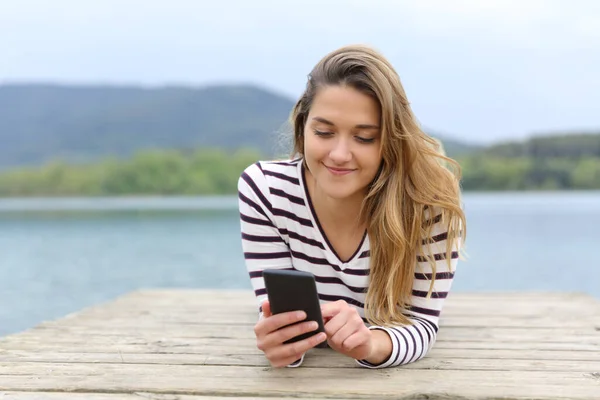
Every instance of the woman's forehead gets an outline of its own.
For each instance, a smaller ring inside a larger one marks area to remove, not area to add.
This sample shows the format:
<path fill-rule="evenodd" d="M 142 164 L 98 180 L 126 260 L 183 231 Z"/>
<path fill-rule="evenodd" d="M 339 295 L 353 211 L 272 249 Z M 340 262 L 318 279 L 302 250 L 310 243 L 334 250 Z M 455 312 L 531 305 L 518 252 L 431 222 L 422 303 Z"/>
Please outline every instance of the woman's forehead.
<path fill-rule="evenodd" d="M 332 86 L 320 89 L 316 94 L 313 100 L 309 114 L 309 118 L 315 123 L 320 123 L 326 125 L 351 125 L 354 127 L 358 125 L 363 125 L 363 128 L 367 129 L 379 126 L 380 114 L 378 103 L 370 96 L 350 87 Z"/>

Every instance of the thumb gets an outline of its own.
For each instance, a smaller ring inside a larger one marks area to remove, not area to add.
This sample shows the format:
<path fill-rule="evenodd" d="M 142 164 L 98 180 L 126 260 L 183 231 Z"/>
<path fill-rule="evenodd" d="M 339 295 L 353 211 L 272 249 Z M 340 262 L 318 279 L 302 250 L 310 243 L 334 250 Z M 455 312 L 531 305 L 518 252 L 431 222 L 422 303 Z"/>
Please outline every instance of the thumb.
<path fill-rule="evenodd" d="M 263 316 L 266 318 L 271 316 L 272 314 L 269 301 L 267 300 L 265 300 L 262 304 L 262 308 Z"/>

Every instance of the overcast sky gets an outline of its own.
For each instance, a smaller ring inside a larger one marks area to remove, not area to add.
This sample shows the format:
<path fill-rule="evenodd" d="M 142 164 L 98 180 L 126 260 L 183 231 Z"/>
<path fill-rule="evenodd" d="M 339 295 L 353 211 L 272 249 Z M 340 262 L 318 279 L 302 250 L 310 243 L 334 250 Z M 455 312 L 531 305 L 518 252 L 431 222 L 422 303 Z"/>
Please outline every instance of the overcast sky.
<path fill-rule="evenodd" d="M 146 85 L 181 84 L 198 86 L 217 83 L 254 83 L 295 98 L 302 90 L 308 73 L 316 61 L 328 52 L 344 44 L 363 43 L 372 45 L 384 53 L 396 67 L 418 118 L 425 127 L 463 140 L 487 142 L 526 137 L 539 132 L 566 130 L 600 130 L 600 0 L 438 0 L 390 1 L 294 0 L 96 0 L 20 0 L 0 2 L 0 83 L 30 82 L 142 84 Z"/>

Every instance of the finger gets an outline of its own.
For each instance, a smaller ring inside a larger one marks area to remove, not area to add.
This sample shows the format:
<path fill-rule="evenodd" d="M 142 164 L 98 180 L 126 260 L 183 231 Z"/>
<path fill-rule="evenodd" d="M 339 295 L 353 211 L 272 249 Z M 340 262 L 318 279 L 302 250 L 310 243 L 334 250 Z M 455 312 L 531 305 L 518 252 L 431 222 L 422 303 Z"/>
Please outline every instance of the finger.
<path fill-rule="evenodd" d="M 350 309 L 348 309 L 339 313 L 332 318 L 326 323 L 324 327 L 327 334 L 329 338 L 332 338 L 342 327 L 348 323 L 352 317 L 352 313 Z"/>
<path fill-rule="evenodd" d="M 300 358 L 305 353 L 312 348 L 326 340 L 327 335 L 322 332 L 297 342 L 287 344 L 275 347 L 265 353 L 268 359 L 272 362 L 278 363 L 292 359 L 290 363 Z"/>
<path fill-rule="evenodd" d="M 281 345 L 286 341 L 291 339 L 302 334 L 310 332 L 316 330 L 318 326 L 317 322 L 313 321 L 307 321 L 305 322 L 297 323 L 293 325 L 277 330 L 267 335 L 264 339 L 263 344 L 265 348 L 269 348 Z"/>
<path fill-rule="evenodd" d="M 284 327 L 284 326 L 294 324 L 303 320 L 306 319 L 306 313 L 303 311 L 292 311 L 269 316 L 269 317 L 259 321 L 256 325 L 255 332 L 257 336 L 264 336 L 269 334 Z"/>
<path fill-rule="evenodd" d="M 262 304 L 262 308 L 263 316 L 266 318 L 271 316 L 272 314 L 270 306 L 270 302 L 267 300 L 265 300 Z"/>
<path fill-rule="evenodd" d="M 330 336 L 330 341 L 334 343 L 336 346 L 341 348 L 344 342 L 349 338 L 356 333 L 360 331 L 360 327 L 356 325 L 353 321 L 349 321 L 337 331 L 334 335 Z"/>
<path fill-rule="evenodd" d="M 344 301 L 339 299 L 339 301 L 327 303 L 322 305 L 321 308 L 322 318 L 331 318 L 335 316 L 344 310 L 349 305 Z"/>
<path fill-rule="evenodd" d="M 344 325 L 346 321 L 343 315 L 338 314 L 334 317 L 330 319 L 327 323 L 324 324 L 324 329 L 327 334 L 329 338 L 333 337 Z"/>
<path fill-rule="evenodd" d="M 351 351 L 359 346 L 367 344 L 369 339 L 368 333 L 366 333 L 360 330 L 351 335 L 342 342 L 341 347 L 346 351 Z"/>

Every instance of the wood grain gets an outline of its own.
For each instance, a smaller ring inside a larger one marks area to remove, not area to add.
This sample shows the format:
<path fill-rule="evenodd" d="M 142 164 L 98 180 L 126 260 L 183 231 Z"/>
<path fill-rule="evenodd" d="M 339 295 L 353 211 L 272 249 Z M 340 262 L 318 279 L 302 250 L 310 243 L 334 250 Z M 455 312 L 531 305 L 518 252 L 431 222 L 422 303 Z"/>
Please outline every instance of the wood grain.
<path fill-rule="evenodd" d="M 255 299 L 250 291 L 145 290 L 128 294 L 114 300 L 0 339 L 0 399 L 69 400 L 168 399 L 173 400 L 310 398 L 315 399 L 452 399 L 600 399 L 600 302 L 588 296 L 575 293 L 491 293 L 455 294 L 449 297 L 440 322 L 440 331 L 434 347 L 423 360 L 401 367 L 376 370 L 363 369 L 352 360 L 329 349 L 311 349 L 300 368 L 272 369 L 257 347 L 252 329 L 257 317 Z"/>

